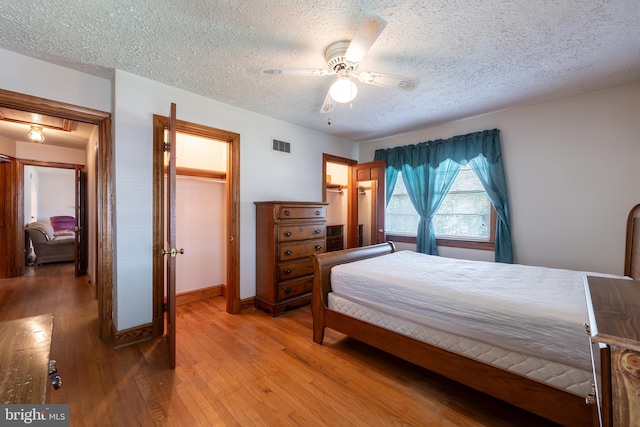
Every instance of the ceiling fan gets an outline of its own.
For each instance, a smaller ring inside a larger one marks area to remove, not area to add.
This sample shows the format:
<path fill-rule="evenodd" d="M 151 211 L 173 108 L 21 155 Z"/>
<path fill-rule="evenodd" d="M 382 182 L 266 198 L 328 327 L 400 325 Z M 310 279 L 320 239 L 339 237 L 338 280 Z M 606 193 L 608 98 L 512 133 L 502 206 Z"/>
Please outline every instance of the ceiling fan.
<path fill-rule="evenodd" d="M 327 69 L 262 68 L 258 71 L 262 75 L 324 76 L 331 75 L 337 75 L 336 81 L 332 84 L 320 110 L 321 113 L 328 113 L 334 110 L 336 103 L 349 103 L 356 97 L 358 88 L 351 79 L 354 78 L 363 83 L 378 86 L 401 89 L 407 91 L 412 91 L 420 83 L 418 79 L 374 72 L 357 72 L 360 63 L 370 48 L 382 32 L 386 26 L 386 21 L 375 15 L 366 15 L 358 28 L 354 37 L 350 42 L 342 41 L 331 44 L 327 49 L 325 54 L 328 65 Z"/>

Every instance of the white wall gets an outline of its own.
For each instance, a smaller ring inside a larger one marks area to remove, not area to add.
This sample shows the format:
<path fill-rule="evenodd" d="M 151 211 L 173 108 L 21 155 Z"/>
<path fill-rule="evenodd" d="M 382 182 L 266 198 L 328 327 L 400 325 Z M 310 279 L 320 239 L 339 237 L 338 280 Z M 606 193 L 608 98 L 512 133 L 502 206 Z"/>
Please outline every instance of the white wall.
<path fill-rule="evenodd" d="M 24 192 L 23 196 L 24 200 L 24 225 L 34 222 L 38 220 L 37 210 L 38 206 L 38 201 L 31 196 L 37 196 L 39 185 L 39 174 L 34 166 L 26 165 L 24 168 Z"/>
<path fill-rule="evenodd" d="M 640 83 L 599 91 L 537 105 L 503 111 L 440 125 L 401 135 L 360 144 L 360 162 L 373 160 L 375 149 L 404 145 L 494 128 L 500 129 L 504 166 L 508 186 L 515 262 L 526 264 L 619 274 L 623 273 L 626 219 L 631 208 L 640 201 L 640 138 Z"/>
<path fill-rule="evenodd" d="M 16 142 L 12 139 L 10 139 L 4 136 L 0 135 L 0 153 L 11 157 L 15 157 L 16 155 Z"/>
<path fill-rule="evenodd" d="M 348 199 L 349 201 L 348 189 L 327 188 L 326 193 L 326 200 L 329 204 L 327 208 L 327 224 L 332 225 L 341 224 L 345 225 L 343 230 L 344 242 L 346 248 L 347 227 L 348 217 Z M 331 175 L 331 183 L 344 186 L 348 186 L 348 173 L 349 169 L 348 165 L 327 162 L 326 167 L 327 175 Z"/>
<path fill-rule="evenodd" d="M 29 142 L 18 141 L 16 144 L 16 158 L 48 162 L 55 162 L 71 164 L 84 165 L 86 160 L 84 150 L 79 150 L 42 144 L 36 144 Z"/>
<path fill-rule="evenodd" d="M 75 71 L 49 63 L 11 52 L 0 48 L 0 87 L 11 91 L 63 102 L 107 112 L 111 111 L 111 85 L 110 80 Z"/>
<path fill-rule="evenodd" d="M 75 171 L 68 169 L 44 168 L 38 168 L 39 172 L 38 207 L 38 221 L 49 221 L 51 216 L 70 216 L 75 217 Z"/>
<path fill-rule="evenodd" d="M 240 295 L 243 299 L 255 295 L 255 209 L 253 202 L 257 200 L 289 200 L 312 201 L 322 200 L 322 152 L 355 159 L 355 146 L 348 141 L 333 137 L 250 112 L 127 73 L 116 70 L 114 85 L 115 151 L 116 179 L 115 186 L 116 200 L 115 213 L 117 252 L 117 294 L 114 298 L 117 309 L 116 317 L 118 331 L 151 321 L 152 273 L 151 249 L 152 201 L 152 114 L 168 115 L 171 101 L 177 103 L 177 119 L 234 132 L 240 134 Z M 291 142 L 291 155 L 271 151 L 271 137 Z"/>
<path fill-rule="evenodd" d="M 186 248 L 184 254 L 180 256 L 176 271 L 176 290 L 177 294 L 219 285 L 226 284 L 226 198 L 225 183 L 216 180 L 178 176 L 176 186 L 176 244 L 178 248 Z"/>

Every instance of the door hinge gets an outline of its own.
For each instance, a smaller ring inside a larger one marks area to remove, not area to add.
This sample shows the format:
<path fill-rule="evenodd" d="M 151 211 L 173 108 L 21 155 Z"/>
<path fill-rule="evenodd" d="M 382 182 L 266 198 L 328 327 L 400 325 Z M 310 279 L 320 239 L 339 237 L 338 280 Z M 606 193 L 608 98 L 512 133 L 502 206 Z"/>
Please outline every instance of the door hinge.
<path fill-rule="evenodd" d="M 163 142 L 163 151 L 165 152 L 169 152 L 170 150 L 170 143 L 166 142 Z"/>
<path fill-rule="evenodd" d="M 167 305 L 168 304 L 164 303 L 162 305 L 162 310 L 163 314 L 165 312 L 167 312 Z"/>

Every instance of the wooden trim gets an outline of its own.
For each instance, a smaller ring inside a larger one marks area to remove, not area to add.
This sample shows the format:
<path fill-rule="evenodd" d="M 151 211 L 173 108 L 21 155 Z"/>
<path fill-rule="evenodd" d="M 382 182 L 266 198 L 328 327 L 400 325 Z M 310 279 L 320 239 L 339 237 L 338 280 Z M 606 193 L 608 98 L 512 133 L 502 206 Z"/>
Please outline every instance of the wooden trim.
<path fill-rule="evenodd" d="M 2 192 L 0 208 L 0 243 L 0 278 L 18 277 L 24 274 L 25 256 L 24 217 L 23 213 L 24 201 L 24 170 L 20 160 L 13 159 L 9 162 L 0 162 L 0 188 Z"/>
<path fill-rule="evenodd" d="M 112 318 L 113 303 L 112 299 L 113 287 L 113 208 L 114 195 L 113 188 L 113 173 L 112 154 L 111 117 L 107 117 L 99 123 L 99 144 L 97 180 L 98 189 L 97 208 L 98 259 L 97 266 L 97 278 L 99 313 L 101 337 L 106 337 L 108 323 Z"/>
<path fill-rule="evenodd" d="M 342 188 L 347 188 L 349 194 L 351 194 L 352 178 L 351 180 L 352 168 L 353 166 L 359 163 L 355 160 L 324 153 L 323 152 L 322 167 L 322 175 L 321 179 L 322 185 L 322 201 L 326 203 L 326 191 L 328 187 L 326 182 L 327 168 L 327 163 L 332 163 L 344 165 L 348 167 L 347 186 L 339 186 Z M 357 217 L 354 215 L 358 214 L 353 205 L 353 198 L 349 197 L 347 201 L 347 224 L 346 231 L 348 240 L 346 245 L 356 245 L 357 241 Z M 329 187 L 333 188 L 333 185 Z"/>
<path fill-rule="evenodd" d="M 256 309 L 255 302 L 256 297 L 251 297 L 242 300 L 240 305 L 241 307 L 241 311 L 250 310 L 254 310 Z"/>
<path fill-rule="evenodd" d="M 628 216 L 627 222 L 626 235 L 625 258 L 624 275 L 631 277 L 636 280 L 640 280 L 640 253 L 635 246 L 640 245 L 640 227 L 636 226 L 636 219 L 640 217 L 640 204 L 636 204 L 631 210 Z"/>
<path fill-rule="evenodd" d="M 150 339 L 153 337 L 153 327 L 151 323 L 123 330 L 117 331 L 112 325 L 113 344 L 113 348 L 116 349 Z"/>
<path fill-rule="evenodd" d="M 491 242 L 483 241 L 463 240 L 451 239 L 436 239 L 436 243 L 438 246 L 449 247 L 464 248 L 469 249 L 484 250 L 491 251 L 495 250 L 495 243 Z"/>
<path fill-rule="evenodd" d="M 181 305 L 193 302 L 221 296 L 223 295 L 223 285 L 215 285 L 213 286 L 180 293 L 176 295 L 176 305 Z M 166 296 L 165 299 L 166 302 Z"/>
<path fill-rule="evenodd" d="M 464 248 L 468 249 L 485 250 L 490 251 L 495 250 L 495 243 L 491 242 L 463 240 L 441 239 L 436 239 L 437 246 L 449 247 Z M 399 235 L 393 234 L 387 234 L 387 241 L 416 244 L 416 237 L 414 236 Z"/>
<path fill-rule="evenodd" d="M 176 176 L 188 176 L 204 178 L 226 180 L 226 172 L 222 171 L 217 171 L 201 169 L 190 168 L 182 167 L 176 167 Z M 164 165 L 163 172 L 166 176 L 167 172 L 167 165 Z"/>
<path fill-rule="evenodd" d="M 85 167 L 85 165 L 76 164 L 44 161 L 40 161 L 28 159 L 20 159 L 23 165 L 54 168 L 63 169 L 70 169 L 74 170 L 77 169 L 81 169 Z"/>

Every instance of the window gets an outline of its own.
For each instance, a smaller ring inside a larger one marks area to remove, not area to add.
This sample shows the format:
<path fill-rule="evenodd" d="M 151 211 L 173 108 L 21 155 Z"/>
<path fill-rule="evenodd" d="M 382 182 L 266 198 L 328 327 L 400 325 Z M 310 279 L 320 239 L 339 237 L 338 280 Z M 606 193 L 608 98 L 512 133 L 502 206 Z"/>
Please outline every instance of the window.
<path fill-rule="evenodd" d="M 495 214 L 488 196 L 481 183 L 469 165 L 465 165 L 460 170 L 449 192 L 433 218 L 433 223 L 438 245 L 464 247 L 483 249 L 493 249 L 495 222 Z M 419 221 L 419 217 L 410 200 L 400 172 L 390 201 L 386 209 L 386 229 L 390 240 L 414 242 Z"/>

